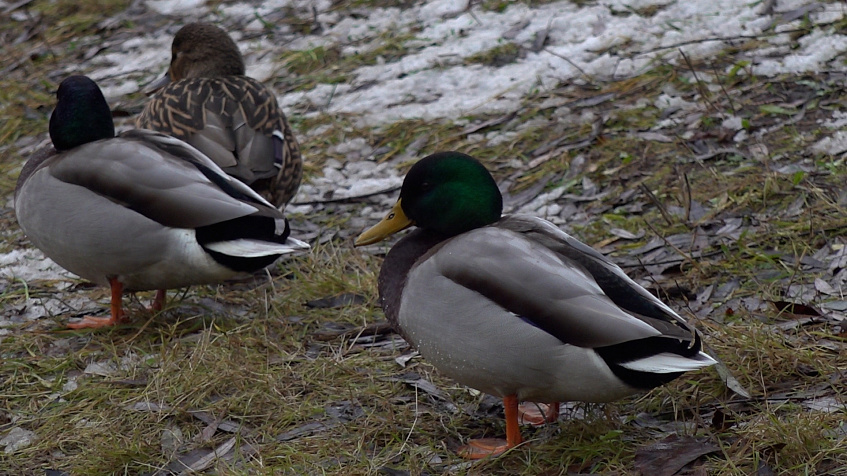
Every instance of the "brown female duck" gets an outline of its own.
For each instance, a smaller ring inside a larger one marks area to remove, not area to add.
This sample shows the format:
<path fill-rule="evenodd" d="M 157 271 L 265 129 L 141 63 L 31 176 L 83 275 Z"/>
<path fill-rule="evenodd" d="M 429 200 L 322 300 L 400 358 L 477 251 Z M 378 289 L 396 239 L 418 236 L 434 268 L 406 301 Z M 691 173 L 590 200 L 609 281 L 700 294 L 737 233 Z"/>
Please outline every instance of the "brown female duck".
<path fill-rule="evenodd" d="M 147 87 L 148 91 L 158 91 L 146 105 L 136 122 L 137 127 L 163 132 L 188 142 L 209 157 L 227 173 L 248 184 L 276 206 L 282 208 L 294 197 L 302 177 L 302 160 L 298 144 L 273 92 L 261 83 L 245 75 L 245 67 L 239 48 L 225 31 L 209 23 L 190 23 L 181 28 L 174 37 L 170 67 L 164 77 Z"/>

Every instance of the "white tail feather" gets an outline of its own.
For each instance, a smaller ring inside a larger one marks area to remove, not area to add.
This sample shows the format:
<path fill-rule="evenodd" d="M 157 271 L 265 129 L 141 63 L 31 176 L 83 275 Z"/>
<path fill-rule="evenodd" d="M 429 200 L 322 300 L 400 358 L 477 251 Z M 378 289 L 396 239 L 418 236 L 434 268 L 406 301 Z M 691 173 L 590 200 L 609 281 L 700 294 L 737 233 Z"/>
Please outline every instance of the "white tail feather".
<path fill-rule="evenodd" d="M 717 363 L 713 358 L 703 352 L 699 352 L 695 357 L 687 357 L 671 353 L 662 353 L 644 358 L 620 364 L 619 365 L 630 370 L 637 371 L 655 373 L 666 373 L 685 372 L 713 365 Z"/>
<path fill-rule="evenodd" d="M 230 256 L 234 256 L 248 258 L 288 254 L 299 251 L 304 251 L 310 248 L 307 243 L 289 237 L 285 243 L 276 243 L 264 241 L 248 239 L 241 239 L 211 243 L 203 246 L 206 248 L 213 251 Z"/>

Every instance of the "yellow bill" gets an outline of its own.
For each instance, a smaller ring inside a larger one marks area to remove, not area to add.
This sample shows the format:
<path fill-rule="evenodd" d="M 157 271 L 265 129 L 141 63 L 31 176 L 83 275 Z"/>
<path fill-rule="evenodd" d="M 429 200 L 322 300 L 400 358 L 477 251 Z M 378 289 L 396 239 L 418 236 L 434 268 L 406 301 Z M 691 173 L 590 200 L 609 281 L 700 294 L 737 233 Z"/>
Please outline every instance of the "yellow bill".
<path fill-rule="evenodd" d="M 368 229 L 358 236 L 354 243 L 354 246 L 362 246 L 376 243 L 383 240 L 389 236 L 405 229 L 414 224 L 405 214 L 402 209 L 400 200 L 398 200 L 386 217 L 382 219 L 379 223 Z"/>

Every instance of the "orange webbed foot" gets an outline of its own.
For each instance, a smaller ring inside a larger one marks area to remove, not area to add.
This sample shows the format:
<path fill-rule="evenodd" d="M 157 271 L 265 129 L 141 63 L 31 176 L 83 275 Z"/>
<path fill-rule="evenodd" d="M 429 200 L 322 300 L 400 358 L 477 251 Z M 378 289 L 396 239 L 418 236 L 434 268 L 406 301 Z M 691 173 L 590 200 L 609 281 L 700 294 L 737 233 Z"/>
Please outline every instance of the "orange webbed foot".
<path fill-rule="evenodd" d="M 113 277 L 109 279 L 111 291 L 110 317 L 101 317 L 87 316 L 76 322 L 67 324 L 67 327 L 71 329 L 97 328 L 108 327 L 123 323 L 128 321 L 122 310 L 122 296 L 123 284 Z"/>
<path fill-rule="evenodd" d="M 532 402 L 523 402 L 518 407 L 519 422 L 522 424 L 529 424 L 538 426 L 557 421 L 559 414 L 559 403 L 555 402 L 548 404 Z"/>
<path fill-rule="evenodd" d="M 463 457 L 470 459 L 479 459 L 491 456 L 497 456 L 514 447 L 522 442 L 518 421 L 518 401 L 516 395 L 508 395 L 503 398 L 503 402 L 506 425 L 506 440 L 489 438 L 470 440 L 468 444 L 459 448 L 458 453 Z"/>
<path fill-rule="evenodd" d="M 155 297 L 151 305 L 151 311 L 156 312 L 160 312 L 164 308 L 164 304 L 166 299 L 166 289 L 158 289 Z"/>
<path fill-rule="evenodd" d="M 107 327 L 117 325 L 129 321 L 122 315 L 116 318 L 111 316 L 103 317 L 85 316 L 79 321 L 67 324 L 67 327 L 71 329 L 98 328 Z"/>
<path fill-rule="evenodd" d="M 491 456 L 499 456 L 510 448 L 505 439 L 491 438 L 484 438 L 480 439 L 473 439 L 468 441 L 467 445 L 461 446 L 458 450 L 458 454 L 465 458 L 475 460 Z"/>

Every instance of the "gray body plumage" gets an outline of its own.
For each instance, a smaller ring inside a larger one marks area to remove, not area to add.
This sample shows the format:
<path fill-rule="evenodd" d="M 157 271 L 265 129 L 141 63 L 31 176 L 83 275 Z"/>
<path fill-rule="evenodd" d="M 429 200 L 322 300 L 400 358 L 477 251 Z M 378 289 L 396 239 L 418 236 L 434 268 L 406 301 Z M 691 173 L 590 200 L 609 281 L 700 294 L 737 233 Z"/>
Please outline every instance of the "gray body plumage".
<path fill-rule="evenodd" d="M 15 199 L 15 209 L 19 223 L 31 241 L 49 257 L 68 270 L 96 283 L 106 285 L 109 277 L 117 277 L 127 290 L 162 289 L 217 282 L 240 274 L 215 260 L 197 240 L 196 229 L 251 215 L 272 217 L 280 234 L 287 228 L 283 214 L 244 184 L 228 176 L 210 160 L 191 146 L 166 135 L 146 130 L 131 130 L 113 138 L 88 143 L 60 153 L 54 151 L 29 160 L 19 179 Z M 268 256 L 281 255 L 309 248 L 306 244 L 289 237 L 283 242 L 257 240 L 231 240 L 207 244 L 206 249 L 236 249 L 227 241 L 238 241 L 244 256 Z"/>
<path fill-rule="evenodd" d="M 647 344 L 666 338 L 675 345 L 695 347 L 695 331 L 671 309 L 627 277 L 620 268 L 599 253 L 541 219 L 525 216 L 504 216 L 498 223 L 460 234 L 434 246 L 415 260 L 401 286 L 391 286 L 380 276 L 380 290 L 389 319 L 395 320 L 407 339 L 443 373 L 461 383 L 497 396 L 516 395 L 519 400 L 547 402 L 568 401 L 608 402 L 644 390 L 623 381 L 597 349 L 643 342 Z M 699 341 L 692 355 L 642 349 L 630 359 L 617 357 L 615 364 L 633 371 L 656 374 L 674 374 L 714 364 L 714 360 L 699 350 Z M 622 294 L 616 298 L 637 301 L 636 308 L 650 309 L 651 316 L 636 314 L 610 298 L 598 282 L 609 288 L 616 285 Z M 393 265 L 390 252 L 383 270 Z M 403 248 L 403 239 L 392 250 Z M 405 239 L 415 240 L 414 233 Z"/>

